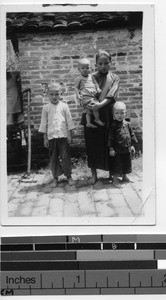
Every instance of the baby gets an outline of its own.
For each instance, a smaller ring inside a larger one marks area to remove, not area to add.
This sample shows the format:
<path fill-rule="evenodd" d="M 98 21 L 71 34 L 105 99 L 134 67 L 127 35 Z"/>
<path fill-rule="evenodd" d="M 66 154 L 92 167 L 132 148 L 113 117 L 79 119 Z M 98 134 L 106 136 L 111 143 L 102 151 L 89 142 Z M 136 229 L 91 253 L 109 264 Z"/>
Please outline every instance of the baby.
<path fill-rule="evenodd" d="M 118 176 L 122 176 L 123 183 L 124 182 L 128 182 L 130 181 L 127 176 L 127 174 L 131 173 L 132 170 L 131 165 L 131 152 L 135 152 L 135 150 L 134 146 L 137 142 L 136 136 L 135 135 L 131 128 L 130 123 L 125 120 L 126 114 L 126 104 L 120 101 L 118 101 L 114 104 L 113 109 L 113 117 L 114 121 L 112 123 L 110 127 L 109 134 L 108 147 L 109 145 L 109 155 L 111 156 L 110 163 L 111 168 L 113 176 L 113 183 L 115 187 L 120 187 Z"/>
<path fill-rule="evenodd" d="M 101 91 L 95 79 L 91 73 L 90 75 L 90 62 L 87 58 L 83 58 L 79 61 L 79 65 L 78 68 L 81 74 L 75 83 L 75 88 L 76 94 L 80 104 L 82 105 L 86 114 L 86 126 L 88 127 L 95 128 L 98 126 L 93 125 L 91 121 L 91 114 L 95 115 L 94 116 L 94 122 L 100 126 L 104 126 L 105 123 L 102 122 L 99 117 L 99 111 L 97 110 L 92 111 L 92 110 L 88 108 L 88 105 L 93 105 L 100 102 L 99 101 L 98 99 L 101 93 Z"/>

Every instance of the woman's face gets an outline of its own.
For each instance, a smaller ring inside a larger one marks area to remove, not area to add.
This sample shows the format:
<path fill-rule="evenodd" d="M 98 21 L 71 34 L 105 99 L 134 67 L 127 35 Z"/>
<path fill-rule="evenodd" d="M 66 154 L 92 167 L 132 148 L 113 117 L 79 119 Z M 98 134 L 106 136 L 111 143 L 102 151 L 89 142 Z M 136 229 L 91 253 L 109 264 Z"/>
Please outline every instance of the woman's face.
<path fill-rule="evenodd" d="M 107 74 L 110 68 L 110 65 L 111 63 L 108 57 L 103 55 L 101 57 L 100 55 L 96 64 L 97 68 L 99 72 L 105 74 L 106 72 Z"/>

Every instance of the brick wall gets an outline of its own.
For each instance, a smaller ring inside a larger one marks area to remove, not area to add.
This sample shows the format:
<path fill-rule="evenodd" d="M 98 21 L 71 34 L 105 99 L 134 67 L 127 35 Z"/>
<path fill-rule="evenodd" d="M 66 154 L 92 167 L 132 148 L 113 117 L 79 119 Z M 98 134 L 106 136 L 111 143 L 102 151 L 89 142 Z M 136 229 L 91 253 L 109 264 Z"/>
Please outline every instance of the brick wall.
<path fill-rule="evenodd" d="M 141 144 L 142 130 L 142 33 L 141 29 L 135 29 L 134 36 L 126 29 L 109 30 L 85 32 L 61 33 L 56 34 L 50 33 L 42 33 L 18 35 L 19 45 L 19 51 L 21 63 L 21 70 L 22 86 L 23 90 L 30 87 L 32 91 L 31 104 L 32 143 L 32 145 L 36 150 L 36 145 L 41 148 L 43 144 L 42 137 L 38 132 L 43 104 L 47 99 L 43 95 L 42 82 L 48 83 L 52 80 L 64 83 L 66 91 L 63 95 L 64 100 L 68 103 L 76 126 L 74 133 L 74 138 L 73 145 L 84 146 L 84 140 L 83 129 L 80 123 L 82 109 L 76 105 L 76 99 L 74 91 L 74 81 L 78 74 L 77 65 L 79 58 L 86 56 L 91 60 L 93 70 L 95 70 L 95 55 L 98 49 L 109 49 L 112 55 L 111 71 L 120 76 L 120 86 L 118 99 L 126 102 L 128 111 L 128 117 L 130 117 L 132 126 Z M 26 117 L 27 100 L 25 95 L 24 104 L 25 115 Z"/>

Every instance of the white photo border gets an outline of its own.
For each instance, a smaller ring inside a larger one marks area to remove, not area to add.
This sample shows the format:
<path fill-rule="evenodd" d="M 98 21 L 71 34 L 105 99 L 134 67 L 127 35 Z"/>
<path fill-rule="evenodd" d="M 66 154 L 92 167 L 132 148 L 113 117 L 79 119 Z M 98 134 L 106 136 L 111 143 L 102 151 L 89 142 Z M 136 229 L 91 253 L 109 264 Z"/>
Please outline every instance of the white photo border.
<path fill-rule="evenodd" d="M 53 6 L 43 8 L 42 5 L 37 4 L 25 5 L 20 4 L 19 6 L 15 5 L 5 5 L 1 6 L 0 16 L 1 26 L 1 76 L 0 80 L 1 86 L 1 105 L 0 110 L 1 124 L 0 128 L 1 144 L 0 148 L 1 176 L 1 193 L 0 195 L 2 211 L 2 225 L 59 225 L 93 225 L 97 226 L 106 225 L 155 225 L 156 201 L 155 176 L 155 94 L 155 60 L 154 51 L 155 47 L 154 42 L 154 5 L 146 4 L 126 4 L 122 5 L 110 4 L 99 4 L 95 11 L 143 11 L 143 94 L 143 195 L 142 199 L 145 213 L 145 217 L 129 218 L 127 217 L 123 218 L 117 217 L 119 218 L 99 218 L 101 217 L 93 218 L 74 218 L 64 217 L 56 218 L 52 217 L 48 218 L 44 217 L 8 217 L 8 212 L 7 203 L 8 199 L 7 194 L 6 147 L 6 85 L 4 73 L 6 75 L 6 12 L 17 12 L 27 11 L 32 12 L 39 11 L 37 12 L 55 11 L 55 7 Z M 56 7 L 56 12 L 75 12 L 80 11 L 79 5 L 72 7 Z M 81 11 L 87 11 L 87 5 L 81 7 Z M 88 11 L 94 11 L 94 7 L 88 7 Z"/>

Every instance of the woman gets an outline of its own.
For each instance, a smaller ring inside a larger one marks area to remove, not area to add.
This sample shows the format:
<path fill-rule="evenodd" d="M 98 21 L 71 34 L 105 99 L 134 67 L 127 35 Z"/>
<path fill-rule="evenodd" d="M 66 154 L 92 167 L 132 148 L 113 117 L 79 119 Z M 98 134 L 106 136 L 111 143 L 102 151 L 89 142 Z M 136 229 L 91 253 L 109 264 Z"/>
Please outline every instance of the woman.
<path fill-rule="evenodd" d="M 90 184 L 94 184 L 97 179 L 97 173 L 96 169 L 100 169 L 112 172 L 111 171 L 109 161 L 108 136 L 108 132 L 112 119 L 112 107 L 116 99 L 119 86 L 119 77 L 116 75 L 110 72 L 111 56 L 108 52 L 104 50 L 100 50 L 96 56 L 96 63 L 97 71 L 94 76 L 99 85 L 99 86 L 102 91 L 101 95 L 99 99 L 99 103 L 92 106 L 89 105 L 89 109 L 95 110 L 99 109 L 100 118 L 105 124 L 105 126 L 101 126 L 94 124 L 98 128 L 89 128 L 85 126 L 86 124 L 85 114 L 83 114 L 82 119 L 82 123 L 84 126 L 84 130 L 86 147 L 88 159 L 88 167 L 91 168 L 92 176 L 89 181 Z"/>

